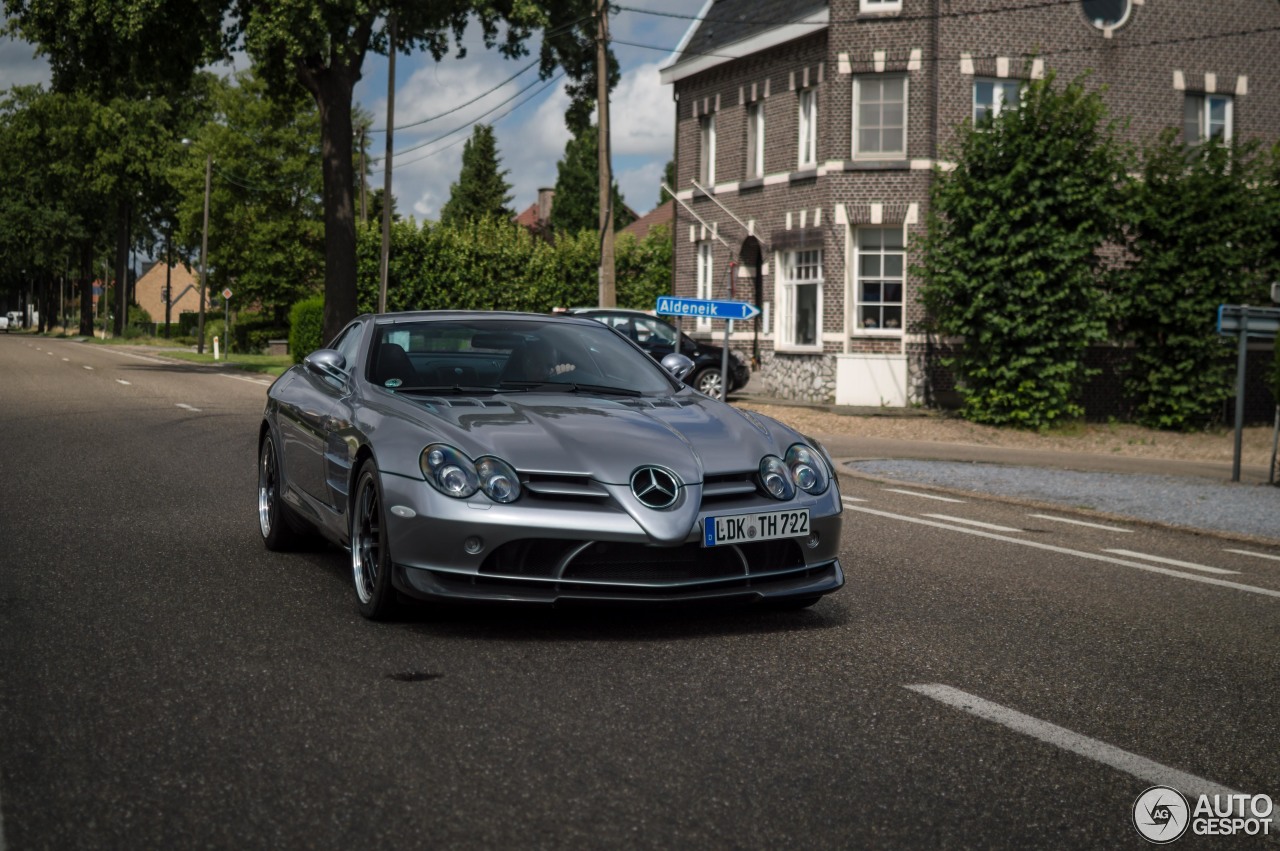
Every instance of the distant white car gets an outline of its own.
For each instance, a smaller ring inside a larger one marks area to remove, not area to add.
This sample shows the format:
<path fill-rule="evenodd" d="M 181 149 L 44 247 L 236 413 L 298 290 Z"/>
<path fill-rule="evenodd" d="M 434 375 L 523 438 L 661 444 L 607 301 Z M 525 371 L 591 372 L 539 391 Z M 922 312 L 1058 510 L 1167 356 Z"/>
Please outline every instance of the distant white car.
<path fill-rule="evenodd" d="M 0 327 L 3 327 L 6 332 L 14 328 L 21 328 L 23 316 L 21 312 L 11 311 L 5 315 L 5 325 Z"/>
<path fill-rule="evenodd" d="M 0 317 L 0 330 L 3 330 L 7 333 L 9 330 L 9 321 L 7 316 L 3 317 Z"/>

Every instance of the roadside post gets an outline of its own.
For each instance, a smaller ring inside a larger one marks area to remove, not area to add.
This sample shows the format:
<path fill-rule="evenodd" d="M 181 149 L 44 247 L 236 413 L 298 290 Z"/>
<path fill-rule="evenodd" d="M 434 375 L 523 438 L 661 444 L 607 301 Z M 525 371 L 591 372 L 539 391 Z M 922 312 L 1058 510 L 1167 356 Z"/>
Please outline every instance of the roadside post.
<path fill-rule="evenodd" d="M 691 316 L 725 320 L 721 372 L 721 393 L 723 401 L 727 401 L 729 378 L 728 362 L 729 358 L 729 330 L 731 321 L 749 319 L 759 314 L 759 308 L 746 302 L 679 298 L 672 296 L 659 296 L 655 308 L 656 314 L 680 317 Z"/>
<path fill-rule="evenodd" d="M 1234 454 L 1232 473 L 1232 482 L 1240 482 L 1241 471 L 1242 445 L 1247 348 L 1249 336 L 1274 338 L 1280 328 L 1280 307 L 1273 308 L 1223 304 L 1218 307 L 1217 331 L 1221 335 L 1237 335 L 1238 341 L 1235 418 Z"/>
<path fill-rule="evenodd" d="M 228 353 L 230 349 L 230 342 L 231 336 L 230 332 L 229 309 L 229 305 L 233 292 L 229 287 L 222 290 L 222 295 L 224 299 L 224 336 Z"/>

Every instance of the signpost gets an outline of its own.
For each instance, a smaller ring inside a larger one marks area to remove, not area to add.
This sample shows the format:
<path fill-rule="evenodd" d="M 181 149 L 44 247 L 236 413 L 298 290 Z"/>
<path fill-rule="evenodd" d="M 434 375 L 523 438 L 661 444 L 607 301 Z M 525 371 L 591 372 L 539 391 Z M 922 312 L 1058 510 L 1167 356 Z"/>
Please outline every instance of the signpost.
<path fill-rule="evenodd" d="M 658 315 L 678 316 L 689 316 L 725 320 L 721 372 L 721 400 L 727 401 L 729 378 L 729 330 L 731 321 L 749 319 L 761 313 L 759 308 L 746 302 L 680 298 L 672 296 L 660 296 L 657 300 L 655 311 Z M 680 350 L 680 337 L 678 333 L 676 351 Z"/>
<path fill-rule="evenodd" d="M 1218 311 L 1217 330 L 1220 335 L 1238 335 L 1238 356 L 1236 390 L 1234 453 L 1232 482 L 1240 482 L 1247 347 L 1248 337 L 1274 338 L 1280 329 L 1280 307 L 1261 307 L 1234 305 L 1220 305 Z"/>
<path fill-rule="evenodd" d="M 233 294 L 232 290 L 228 287 L 221 292 L 224 299 L 224 325 L 225 347 L 229 356 L 230 346 L 230 336 L 229 303 Z"/>

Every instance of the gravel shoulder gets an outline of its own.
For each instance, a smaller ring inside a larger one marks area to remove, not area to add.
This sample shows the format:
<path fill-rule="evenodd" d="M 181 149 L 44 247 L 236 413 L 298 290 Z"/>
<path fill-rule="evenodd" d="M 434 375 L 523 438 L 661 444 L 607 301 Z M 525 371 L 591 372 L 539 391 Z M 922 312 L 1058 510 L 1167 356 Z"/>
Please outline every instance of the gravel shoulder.
<path fill-rule="evenodd" d="M 844 472 L 876 479 L 919 484 L 958 492 L 988 494 L 1113 518 L 1125 518 L 1280 546 L 1280 488 L 1265 485 L 1272 452 L 1273 428 L 1260 426 L 1244 429 L 1241 463 L 1247 471 L 1240 484 L 1230 482 L 1235 432 L 1228 430 L 1191 433 L 1166 433 L 1123 424 L 1083 424 L 1056 432 L 1035 433 L 989 427 L 938 416 L 844 415 L 817 408 L 747 403 L 739 405 L 774 418 L 829 444 Z"/>

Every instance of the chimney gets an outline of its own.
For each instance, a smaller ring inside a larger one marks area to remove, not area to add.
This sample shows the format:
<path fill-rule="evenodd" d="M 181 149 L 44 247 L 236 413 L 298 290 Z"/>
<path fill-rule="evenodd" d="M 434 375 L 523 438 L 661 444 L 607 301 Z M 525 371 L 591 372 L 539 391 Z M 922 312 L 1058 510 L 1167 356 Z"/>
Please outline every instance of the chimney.
<path fill-rule="evenodd" d="M 549 221 L 555 192 L 553 188 L 544 188 L 538 189 L 537 208 L 538 225 L 544 225 Z"/>

